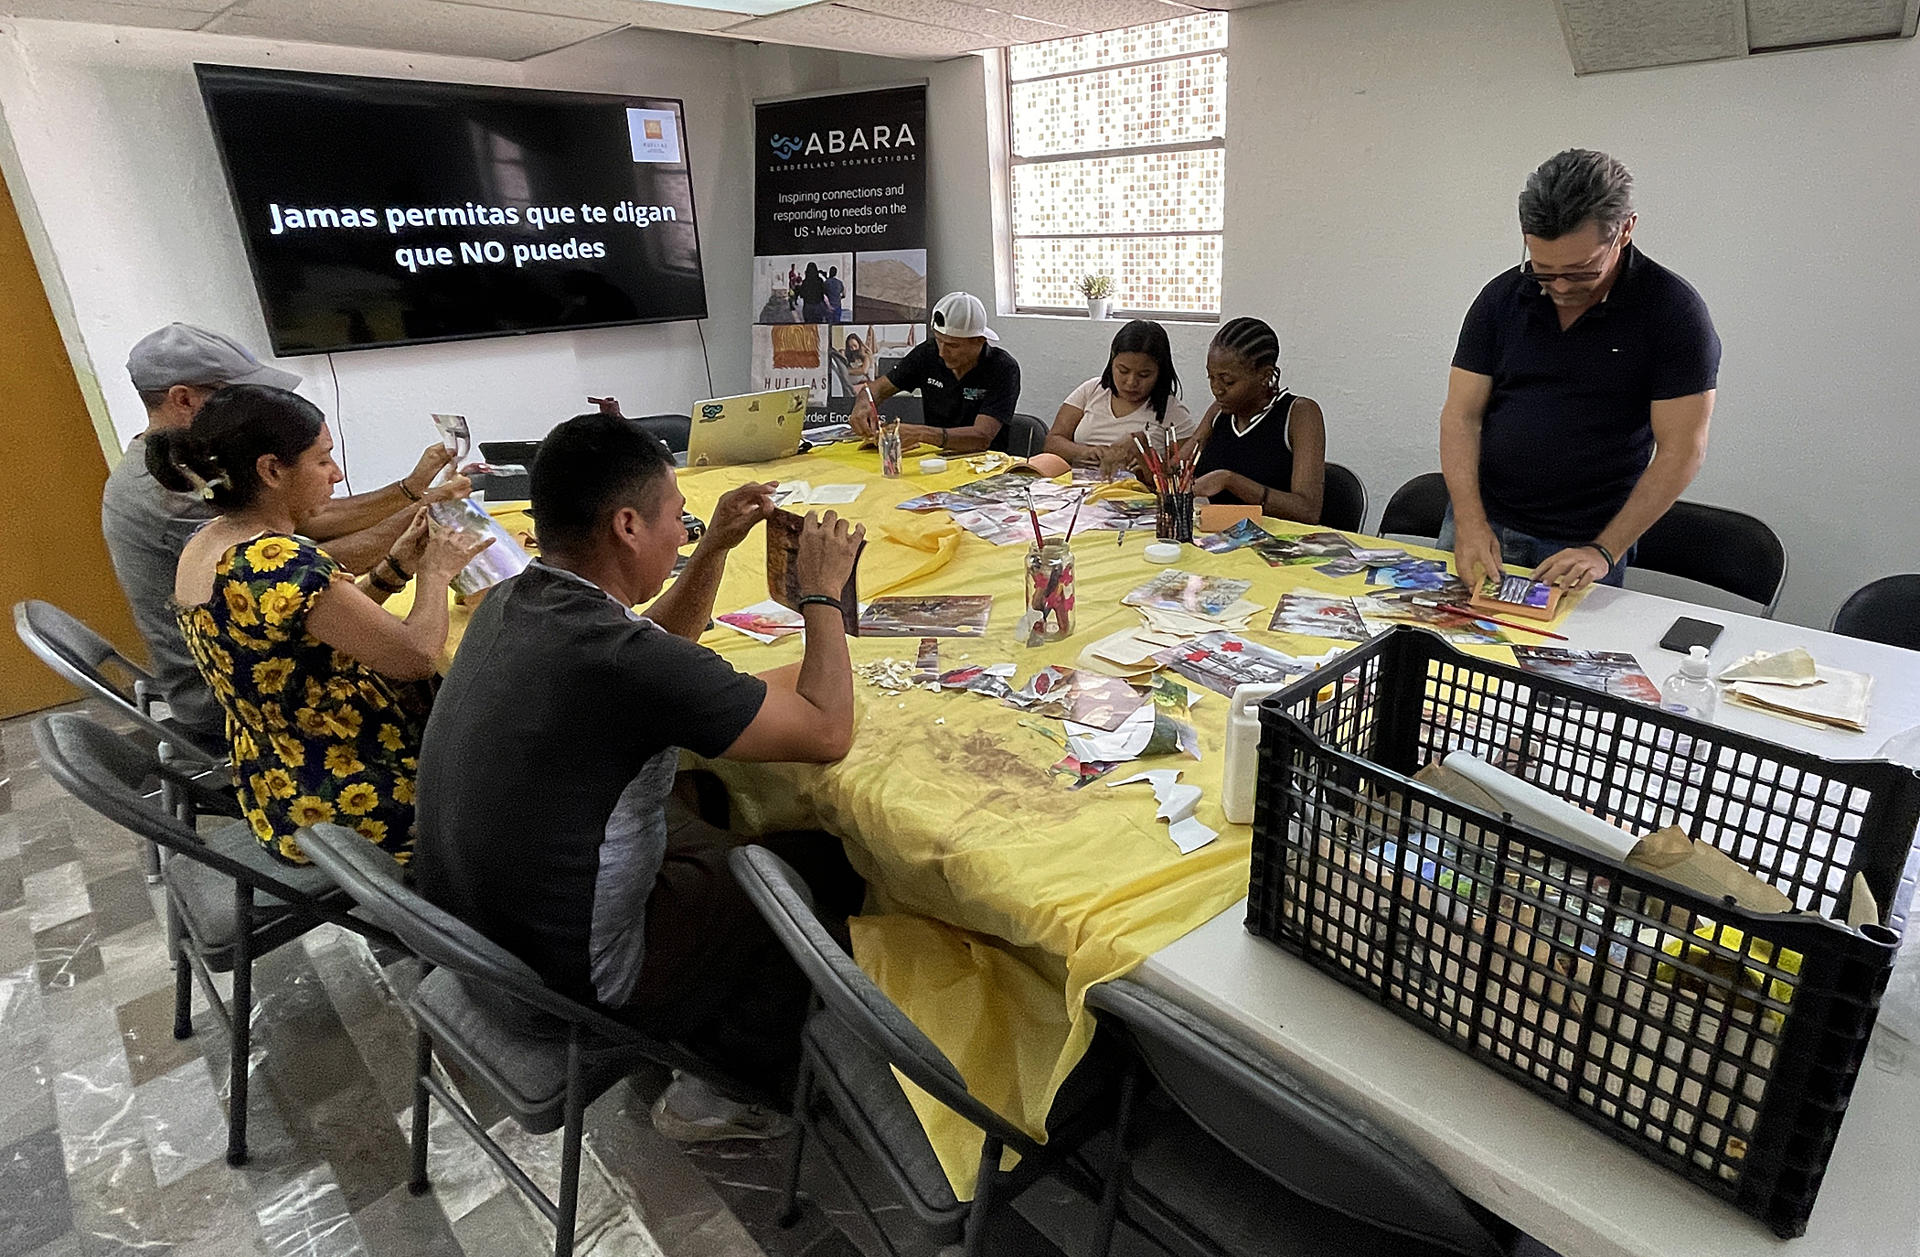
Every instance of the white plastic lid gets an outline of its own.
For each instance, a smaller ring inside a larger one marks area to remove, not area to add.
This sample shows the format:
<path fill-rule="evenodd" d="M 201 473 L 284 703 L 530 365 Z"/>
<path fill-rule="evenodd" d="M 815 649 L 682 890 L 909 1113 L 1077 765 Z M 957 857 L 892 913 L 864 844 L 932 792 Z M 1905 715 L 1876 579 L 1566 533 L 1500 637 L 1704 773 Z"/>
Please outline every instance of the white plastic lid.
<path fill-rule="evenodd" d="M 1708 650 L 1704 645 L 1695 645 L 1690 648 L 1688 657 L 1680 663 L 1680 671 L 1684 676 L 1695 679 L 1705 679 L 1709 674 Z"/>

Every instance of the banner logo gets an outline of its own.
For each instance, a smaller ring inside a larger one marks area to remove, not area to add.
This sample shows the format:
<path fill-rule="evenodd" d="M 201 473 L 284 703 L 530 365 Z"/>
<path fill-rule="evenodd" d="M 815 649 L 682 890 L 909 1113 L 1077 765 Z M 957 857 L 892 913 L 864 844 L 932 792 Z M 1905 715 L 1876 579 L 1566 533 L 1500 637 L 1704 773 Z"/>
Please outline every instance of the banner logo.
<path fill-rule="evenodd" d="M 903 123 L 898 126 L 876 125 L 869 127 L 856 127 L 851 130 L 831 129 L 823 133 L 816 131 L 803 138 L 773 135 L 768 142 L 783 162 L 800 153 L 826 155 L 917 147 L 917 140 L 909 124 Z"/>
<path fill-rule="evenodd" d="M 786 137 L 776 134 L 770 137 L 770 146 L 783 162 L 802 150 L 806 142 L 798 137 Z"/>

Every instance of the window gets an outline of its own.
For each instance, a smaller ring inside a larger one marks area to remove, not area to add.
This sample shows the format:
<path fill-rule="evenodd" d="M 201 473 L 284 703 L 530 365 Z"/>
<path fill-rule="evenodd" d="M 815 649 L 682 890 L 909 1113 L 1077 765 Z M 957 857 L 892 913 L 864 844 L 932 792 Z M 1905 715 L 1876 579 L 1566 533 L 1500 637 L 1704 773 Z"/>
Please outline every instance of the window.
<path fill-rule="evenodd" d="M 1007 50 L 1010 225 L 1015 310 L 1037 312 L 1085 309 L 1076 284 L 1085 274 L 1111 274 L 1116 312 L 1214 319 L 1220 312 L 1227 63 L 1227 14 L 1206 11 L 1159 23 L 1013 47 Z"/>

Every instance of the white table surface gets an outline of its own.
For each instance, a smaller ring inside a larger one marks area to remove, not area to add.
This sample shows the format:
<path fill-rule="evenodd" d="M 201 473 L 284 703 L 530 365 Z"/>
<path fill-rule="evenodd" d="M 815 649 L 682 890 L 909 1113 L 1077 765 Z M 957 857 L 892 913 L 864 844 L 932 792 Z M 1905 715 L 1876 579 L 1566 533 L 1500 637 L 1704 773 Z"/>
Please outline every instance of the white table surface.
<path fill-rule="evenodd" d="M 1326 1092 L 1405 1138 L 1465 1193 L 1568 1257 L 1715 1257 L 1720 1254 L 1766 1254 L 1772 1257 L 1913 1257 L 1920 1252 L 1920 1048 L 1882 1026 L 1873 1038 L 1805 1237 L 1782 1242 L 1760 1223 L 1517 1085 L 1244 928 L 1245 901 L 1146 960 L 1134 978 L 1236 1033 Z M 1871 758 L 1891 735 L 1920 723 L 1920 654 L 1634 592 L 1595 589 L 1562 627 L 1569 648 L 1631 651 L 1658 685 L 1679 659 L 1656 645 L 1675 617 L 1685 614 L 1727 626 L 1712 654 L 1716 671 L 1749 651 L 1805 645 L 1822 664 L 1868 672 L 1874 677 L 1870 727 L 1865 734 L 1818 729 L 1723 703 L 1717 724 L 1832 758 Z"/>

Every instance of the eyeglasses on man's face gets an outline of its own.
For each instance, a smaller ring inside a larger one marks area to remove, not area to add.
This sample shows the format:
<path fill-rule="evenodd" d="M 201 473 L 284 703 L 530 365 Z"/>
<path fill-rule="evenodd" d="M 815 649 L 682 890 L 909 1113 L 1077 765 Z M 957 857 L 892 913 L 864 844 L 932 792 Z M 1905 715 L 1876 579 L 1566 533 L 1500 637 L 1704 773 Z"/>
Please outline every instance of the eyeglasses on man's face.
<path fill-rule="evenodd" d="M 1529 253 L 1523 243 L 1523 258 L 1519 268 L 1523 276 L 1536 282 L 1544 288 L 1555 283 L 1566 283 L 1576 285 L 1595 283 L 1607 273 L 1604 260 L 1598 269 L 1584 269 L 1567 271 L 1541 272 L 1536 269 Z M 1615 238 L 1607 243 L 1598 255 L 1598 259 L 1603 260 L 1621 244 L 1620 233 L 1616 233 Z M 1597 259 L 1589 259 L 1590 266 Z"/>

